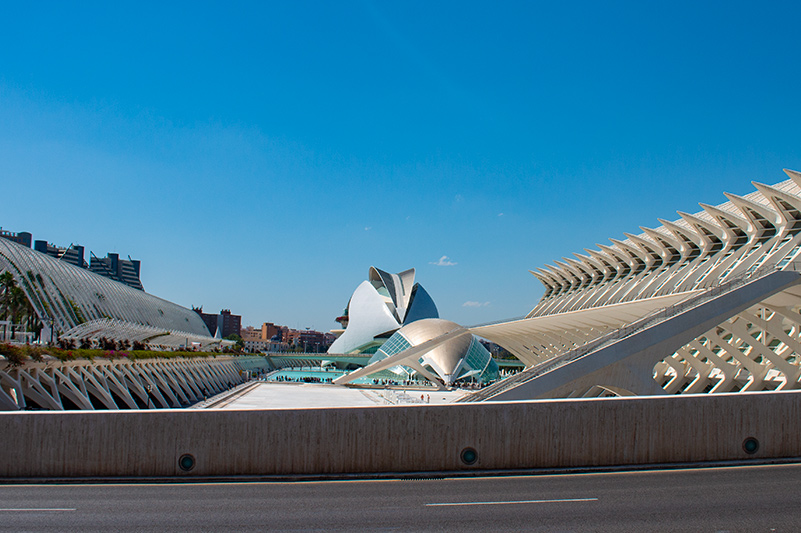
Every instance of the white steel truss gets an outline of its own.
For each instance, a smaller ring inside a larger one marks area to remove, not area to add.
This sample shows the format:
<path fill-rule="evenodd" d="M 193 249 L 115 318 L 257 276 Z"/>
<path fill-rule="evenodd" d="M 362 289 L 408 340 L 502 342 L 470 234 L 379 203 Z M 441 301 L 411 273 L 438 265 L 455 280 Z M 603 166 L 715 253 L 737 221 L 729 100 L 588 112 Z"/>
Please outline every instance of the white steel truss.
<path fill-rule="evenodd" d="M 49 410 L 142 409 L 186 407 L 242 383 L 247 371 L 258 373 L 271 368 L 265 357 L 220 357 L 213 358 L 194 358 L 155 359 L 139 361 L 107 360 L 35 363 L 28 363 L 23 366 L 0 366 L 0 410 L 44 409 Z"/>
<path fill-rule="evenodd" d="M 715 206 L 700 204 L 703 210 L 695 214 L 679 213 L 678 221 L 659 220 L 662 225 L 653 229 L 643 227 L 641 235 L 626 234 L 626 240 L 611 239 L 611 245 L 604 245 L 531 272 L 546 286 L 544 296 L 524 319 L 470 328 L 472 332 L 504 346 L 526 364 L 532 377 L 536 368 L 555 368 L 553 362 L 590 355 L 604 345 L 641 332 L 630 326 L 641 322 L 653 325 L 648 317 L 674 317 L 691 311 L 698 302 L 779 271 L 800 271 L 801 263 L 801 173 L 784 170 L 790 179 L 772 186 L 752 182 L 757 190 L 745 196 L 726 194 L 728 202 Z M 665 350 L 656 361 L 637 370 L 655 381 L 661 394 L 801 389 L 801 289 L 791 285 L 725 317 L 712 328 L 701 335 Z M 607 374 L 597 373 L 598 384 L 571 377 L 558 390 L 558 395 L 595 396 L 645 393 L 620 386 Z M 494 391 L 482 391 L 483 397 L 491 397 Z M 494 390 L 499 399 L 503 384 Z M 515 378 L 519 384 L 525 381 L 525 375 Z M 570 382 L 577 387 L 568 391 Z"/>

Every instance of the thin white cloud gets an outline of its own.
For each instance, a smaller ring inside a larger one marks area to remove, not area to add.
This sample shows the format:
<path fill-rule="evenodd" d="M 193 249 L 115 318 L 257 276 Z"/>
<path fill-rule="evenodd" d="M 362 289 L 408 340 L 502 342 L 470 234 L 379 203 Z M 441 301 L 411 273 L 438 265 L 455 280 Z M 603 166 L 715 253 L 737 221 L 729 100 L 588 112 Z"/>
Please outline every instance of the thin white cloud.
<path fill-rule="evenodd" d="M 451 261 L 449 257 L 445 255 L 443 255 L 438 261 L 434 262 L 430 262 L 428 263 L 437 266 L 453 266 L 457 264 L 456 262 Z"/>
<path fill-rule="evenodd" d="M 469 301 L 465 301 L 462 306 L 465 307 L 485 307 L 490 305 L 490 302 L 485 302 Z"/>
<path fill-rule="evenodd" d="M 501 217 L 505 214 L 502 212 L 498 214 L 498 217 Z"/>
<path fill-rule="evenodd" d="M 368 226 L 364 228 L 365 231 L 369 231 L 373 228 L 369 226 Z"/>

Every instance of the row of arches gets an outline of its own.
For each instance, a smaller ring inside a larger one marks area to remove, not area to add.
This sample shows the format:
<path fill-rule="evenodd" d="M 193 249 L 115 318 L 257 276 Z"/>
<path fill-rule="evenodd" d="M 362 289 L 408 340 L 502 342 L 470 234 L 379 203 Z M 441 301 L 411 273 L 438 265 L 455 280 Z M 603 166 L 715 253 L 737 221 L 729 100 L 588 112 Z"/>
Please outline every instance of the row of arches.
<path fill-rule="evenodd" d="M 7 368 L 0 372 L 0 410 L 15 410 L 36 409 L 53 410 L 142 409 L 186 407 L 243 382 L 244 371 L 268 366 L 265 358 L 231 357 L 212 359 L 200 359 L 148 360 L 141 362 L 108 361 L 26 365 L 22 367 Z"/>

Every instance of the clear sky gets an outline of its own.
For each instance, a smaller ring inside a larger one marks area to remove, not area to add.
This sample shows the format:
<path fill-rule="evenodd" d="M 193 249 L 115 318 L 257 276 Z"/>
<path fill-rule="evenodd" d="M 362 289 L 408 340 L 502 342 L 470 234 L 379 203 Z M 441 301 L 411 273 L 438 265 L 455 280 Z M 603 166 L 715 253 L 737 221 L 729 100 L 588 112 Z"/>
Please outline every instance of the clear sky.
<path fill-rule="evenodd" d="M 142 260 L 142 281 L 148 292 L 186 306 L 201 304 L 208 313 L 228 308 L 254 326 L 264 321 L 328 331 L 371 265 L 394 272 L 412 267 L 445 318 L 467 325 L 526 314 L 542 294 L 542 287 L 527 271 L 657 222 L 657 218 L 676 219 L 675 210 L 698 211 L 697 202 L 722 203 L 724 192 L 751 193 L 750 180 L 775 183 L 786 179 L 781 168 L 801 169 L 801 2 L 561 2 L 507 1 L 153 2 L 130 2 L 3 2 L 0 12 L 0 226 L 61 245 L 81 244 L 102 258 L 108 251 Z"/>

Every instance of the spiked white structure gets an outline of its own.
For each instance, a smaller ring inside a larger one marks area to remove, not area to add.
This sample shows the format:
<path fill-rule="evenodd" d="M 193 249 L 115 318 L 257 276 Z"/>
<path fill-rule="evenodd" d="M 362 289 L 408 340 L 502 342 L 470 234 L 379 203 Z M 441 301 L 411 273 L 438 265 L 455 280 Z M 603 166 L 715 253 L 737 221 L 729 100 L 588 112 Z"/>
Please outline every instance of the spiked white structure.
<path fill-rule="evenodd" d="M 531 272 L 546 286 L 542 299 L 524 319 L 472 328 L 472 332 L 504 346 L 528 365 L 527 371 L 485 390 L 473 398 L 511 399 L 565 396 L 594 396 L 616 394 L 662 394 L 792 389 L 801 387 L 801 290 L 796 259 L 801 249 L 801 173 L 785 170 L 790 179 L 772 186 L 753 182 L 757 190 L 743 197 L 727 193 L 728 202 L 715 206 L 700 204 L 703 210 L 694 214 L 680 213 L 676 221 L 659 220 L 663 225 L 604 245 Z"/>
<path fill-rule="evenodd" d="M 432 299 L 419 283 L 415 283 L 415 269 L 410 269 L 394 275 L 374 267 L 370 267 L 367 281 L 362 282 L 353 293 L 343 315 L 337 319 L 345 329 L 331 331 L 339 336 L 329 348 L 328 353 L 374 353 L 396 331 L 403 325 L 425 318 L 438 318 L 438 311 Z"/>

